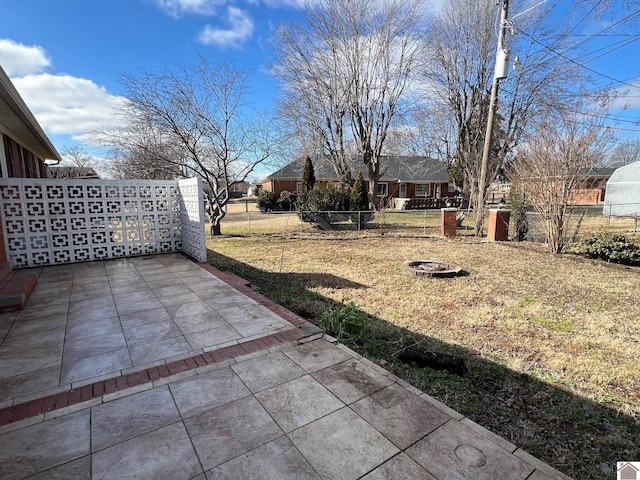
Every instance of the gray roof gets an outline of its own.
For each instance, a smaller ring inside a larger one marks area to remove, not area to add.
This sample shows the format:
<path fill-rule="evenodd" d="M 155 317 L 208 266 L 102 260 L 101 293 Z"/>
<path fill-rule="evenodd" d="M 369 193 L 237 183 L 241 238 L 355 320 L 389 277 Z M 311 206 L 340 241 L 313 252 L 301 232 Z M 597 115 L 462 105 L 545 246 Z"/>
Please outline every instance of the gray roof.
<path fill-rule="evenodd" d="M 615 172 L 616 168 L 612 167 L 599 167 L 590 171 L 587 175 L 593 177 L 600 177 L 604 178 L 609 177 Z"/>
<path fill-rule="evenodd" d="M 415 183 L 445 183 L 449 181 L 449 175 L 444 164 L 437 160 L 421 156 L 385 156 L 381 158 L 382 181 L 395 181 Z M 266 178 L 273 180 L 296 179 L 302 178 L 306 157 L 301 157 L 275 172 Z M 323 156 L 315 155 L 312 159 L 316 179 L 321 181 L 328 180 L 337 180 L 338 178 L 333 167 L 327 158 Z M 366 167 L 361 156 L 353 156 L 350 161 L 352 176 L 356 176 L 358 171 L 362 171 L 365 179 L 367 178 Z"/>
<path fill-rule="evenodd" d="M 53 178 L 81 179 L 85 178 L 96 179 L 100 178 L 99 174 L 91 167 L 60 166 L 52 166 L 54 167 L 49 167 L 50 175 Z"/>
<path fill-rule="evenodd" d="M 640 216 L 640 160 L 616 169 L 612 176 L 607 182 L 603 214 L 609 216 L 632 216 L 636 217 Z"/>

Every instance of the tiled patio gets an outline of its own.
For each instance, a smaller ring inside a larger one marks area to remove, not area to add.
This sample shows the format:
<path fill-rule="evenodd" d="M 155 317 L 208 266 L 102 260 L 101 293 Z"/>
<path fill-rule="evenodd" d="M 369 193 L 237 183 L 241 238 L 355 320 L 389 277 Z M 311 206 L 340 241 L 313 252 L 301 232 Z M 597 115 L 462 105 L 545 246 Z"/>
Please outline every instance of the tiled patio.
<path fill-rule="evenodd" d="M 188 357 L 225 346 L 291 329 L 292 325 L 179 254 L 49 267 L 40 272 L 37 287 L 24 311 L 0 314 L 0 334 L 5 338 L 0 345 L 0 407 L 12 401 L 53 389 L 62 390 L 147 367 L 165 363 L 166 359 Z"/>
<path fill-rule="evenodd" d="M 178 254 L 43 269 L 37 289 L 24 312 L 0 316 L 0 391 L 2 412 L 16 412 L 24 405 L 23 413 L 0 424 L 0 479 L 8 479 L 258 479 L 315 478 L 338 479 L 504 479 L 537 480 L 568 478 L 353 352 L 325 337 L 248 288 L 234 288 L 197 264 Z M 48 408 L 43 407 L 42 397 L 55 399 Z M 79 392 L 89 392 L 85 402 Z M 54 403 L 62 395 L 64 404 Z"/>

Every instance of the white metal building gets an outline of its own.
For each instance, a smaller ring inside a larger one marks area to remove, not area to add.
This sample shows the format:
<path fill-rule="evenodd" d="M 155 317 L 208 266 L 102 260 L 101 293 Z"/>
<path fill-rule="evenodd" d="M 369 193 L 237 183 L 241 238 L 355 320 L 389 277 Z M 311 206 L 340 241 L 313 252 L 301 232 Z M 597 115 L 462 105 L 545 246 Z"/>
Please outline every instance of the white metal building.
<path fill-rule="evenodd" d="M 640 161 L 635 162 L 616 169 L 606 184 L 606 191 L 603 212 L 604 216 L 636 217 L 640 217 Z"/>

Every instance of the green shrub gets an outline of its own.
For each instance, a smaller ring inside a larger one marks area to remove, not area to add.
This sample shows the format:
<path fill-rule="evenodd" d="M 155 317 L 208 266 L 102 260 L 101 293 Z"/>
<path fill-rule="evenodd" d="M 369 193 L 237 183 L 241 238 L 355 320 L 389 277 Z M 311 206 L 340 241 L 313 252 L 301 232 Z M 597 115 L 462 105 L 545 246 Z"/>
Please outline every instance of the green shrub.
<path fill-rule="evenodd" d="M 374 216 L 374 212 L 368 212 L 369 208 L 369 203 L 368 194 L 361 170 L 359 171 L 355 181 L 351 189 L 349 205 L 350 210 L 358 213 L 353 213 L 349 216 L 352 222 L 358 224 L 360 228 L 364 228 L 365 224 L 373 220 Z"/>
<path fill-rule="evenodd" d="M 367 190 L 364 181 L 363 176 L 361 171 L 359 171 L 355 181 L 351 189 L 350 200 L 350 210 L 356 211 L 369 210 L 369 202 Z"/>
<path fill-rule="evenodd" d="M 322 223 L 326 222 L 330 224 L 344 220 L 344 215 L 334 213 L 348 210 L 349 206 L 349 194 L 343 187 L 330 184 L 321 184 L 315 186 L 311 191 L 305 192 L 298 197 L 297 207 L 300 212 L 300 217 L 303 221 L 313 223 Z"/>
<path fill-rule="evenodd" d="M 367 334 L 371 331 L 372 325 L 371 319 L 364 313 L 351 301 L 349 304 L 324 312 L 319 319 L 320 326 L 328 333 L 340 341 L 346 343 L 362 343 L 357 340 L 364 341 Z"/>
<path fill-rule="evenodd" d="M 310 157 L 307 155 L 305 162 L 303 173 L 302 181 L 302 185 L 303 191 L 310 191 L 314 188 L 316 180 L 315 177 L 314 168 Z"/>
<path fill-rule="evenodd" d="M 515 233 L 514 240 L 519 242 L 524 241 L 530 228 L 529 221 L 526 214 L 527 212 L 527 206 L 523 196 L 513 191 L 511 191 L 509 195 L 509 201 L 515 227 Z"/>
<path fill-rule="evenodd" d="M 286 191 L 281 192 L 280 197 L 275 201 L 277 210 L 286 211 L 294 210 L 296 198 L 296 195 L 290 192 L 285 190 Z"/>
<path fill-rule="evenodd" d="M 580 239 L 572 245 L 572 252 L 579 254 L 584 255 L 590 258 L 600 259 L 610 262 L 628 265 L 640 265 L 640 246 L 624 235 L 608 232 L 599 232 L 584 238 Z"/>
<path fill-rule="evenodd" d="M 261 212 L 273 211 L 276 207 L 276 199 L 274 193 L 270 191 L 264 190 L 258 194 L 257 199 L 257 206 Z"/>

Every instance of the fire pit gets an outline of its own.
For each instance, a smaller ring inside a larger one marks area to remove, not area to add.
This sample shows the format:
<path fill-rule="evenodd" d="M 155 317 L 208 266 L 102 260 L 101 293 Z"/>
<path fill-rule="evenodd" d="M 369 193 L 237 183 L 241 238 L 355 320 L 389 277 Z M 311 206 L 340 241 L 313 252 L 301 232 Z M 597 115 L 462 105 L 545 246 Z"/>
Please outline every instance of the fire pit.
<path fill-rule="evenodd" d="M 412 261 L 403 262 L 402 267 L 403 269 L 411 274 L 418 276 L 424 276 L 440 278 L 447 278 L 454 277 L 461 274 L 462 268 L 454 264 L 441 262 L 430 260 L 416 260 Z"/>

